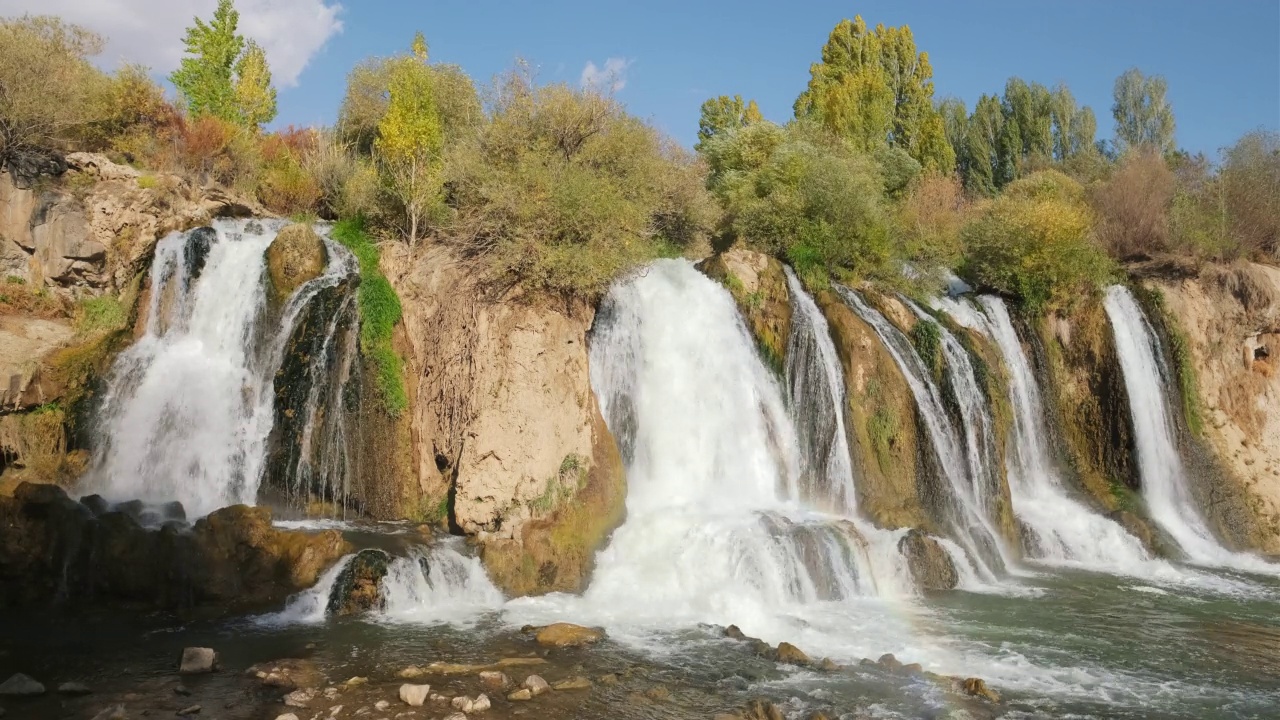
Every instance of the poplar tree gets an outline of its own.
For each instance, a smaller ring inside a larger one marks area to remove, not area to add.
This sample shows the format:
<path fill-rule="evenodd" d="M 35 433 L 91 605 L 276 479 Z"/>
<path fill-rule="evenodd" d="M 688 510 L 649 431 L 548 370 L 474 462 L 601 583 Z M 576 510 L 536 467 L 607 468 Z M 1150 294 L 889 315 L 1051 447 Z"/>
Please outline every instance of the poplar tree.
<path fill-rule="evenodd" d="M 170 79 L 184 100 L 188 111 L 193 117 L 210 116 L 255 129 L 262 123 L 270 122 L 276 116 L 276 94 L 264 52 L 256 43 L 248 42 L 237 32 L 239 17 L 232 0 L 220 0 L 210 22 L 195 17 L 193 26 L 187 29 L 184 41 L 186 55 Z"/>
<path fill-rule="evenodd" d="M 1176 125 L 1172 108 L 1167 99 L 1167 81 L 1161 76 L 1145 76 L 1136 68 L 1131 68 L 1116 79 L 1113 92 L 1114 102 L 1112 110 L 1116 125 L 1116 140 L 1122 149 L 1147 145 L 1164 154 L 1172 152 L 1175 148 L 1174 136 Z"/>
<path fill-rule="evenodd" d="M 745 101 L 739 94 L 732 97 L 724 95 L 709 99 L 702 104 L 697 136 L 698 140 L 694 149 L 701 150 L 712 137 L 724 132 L 738 129 L 762 121 L 763 117 L 755 100 Z"/>
<path fill-rule="evenodd" d="M 245 50 L 236 65 L 235 104 L 240 123 L 249 127 L 257 127 L 274 119 L 277 113 L 277 95 L 271 81 L 271 75 L 264 52 L 255 42 L 249 41 Z"/>
<path fill-rule="evenodd" d="M 415 37 L 410 55 L 391 59 L 389 67 L 389 100 L 386 112 L 378 123 L 378 136 L 374 143 L 375 156 L 382 170 L 389 192 L 399 203 L 404 213 L 406 239 L 411 245 L 416 244 L 424 220 L 440 188 L 441 152 L 443 145 L 442 125 L 434 98 L 431 74 L 427 64 L 428 50 L 424 37 L 419 32 Z"/>

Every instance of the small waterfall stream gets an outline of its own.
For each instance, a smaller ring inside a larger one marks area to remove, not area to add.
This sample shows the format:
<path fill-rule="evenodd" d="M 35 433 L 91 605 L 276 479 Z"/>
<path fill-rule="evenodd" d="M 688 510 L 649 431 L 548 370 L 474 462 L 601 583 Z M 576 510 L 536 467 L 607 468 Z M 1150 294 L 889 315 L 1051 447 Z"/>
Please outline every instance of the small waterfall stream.
<path fill-rule="evenodd" d="M 985 399 L 981 397 L 963 397 L 977 391 L 977 384 L 966 353 L 944 344 L 949 372 L 965 411 L 966 425 L 962 434 L 944 408 L 942 393 L 909 339 L 879 312 L 867 304 L 859 294 L 844 286 L 837 286 L 837 290 L 849 307 L 874 329 L 905 376 L 918 406 L 951 496 L 946 512 L 956 540 L 967 552 L 982 580 L 992 583 L 1000 571 L 1013 565 L 988 510 L 984 475 L 990 471 L 988 461 L 983 459 L 980 446 L 985 432 L 976 426 L 985 412 Z"/>
<path fill-rule="evenodd" d="M 145 333 L 118 357 L 111 372 L 99 414 L 100 442 L 90 471 L 82 485 L 113 500 L 140 499 L 149 502 L 181 501 L 189 516 L 202 516 L 226 505 L 256 502 L 274 419 L 274 381 L 286 344 L 300 316 L 318 294 L 350 277 L 356 268 L 350 253 L 336 243 L 326 243 L 330 260 L 323 275 L 301 286 L 286 302 L 273 326 L 268 310 L 264 254 L 284 222 L 219 220 L 212 227 L 169 235 L 158 243 L 151 269 L 151 288 Z"/>

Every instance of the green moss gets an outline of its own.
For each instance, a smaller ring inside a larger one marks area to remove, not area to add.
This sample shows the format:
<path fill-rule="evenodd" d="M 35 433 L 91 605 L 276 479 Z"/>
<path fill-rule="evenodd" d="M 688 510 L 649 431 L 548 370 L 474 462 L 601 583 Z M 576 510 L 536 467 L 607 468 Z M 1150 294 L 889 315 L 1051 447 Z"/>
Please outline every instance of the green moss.
<path fill-rule="evenodd" d="M 393 329 L 402 317 L 402 306 L 395 290 L 379 268 L 380 252 L 365 231 L 362 220 L 351 219 L 338 222 L 330 235 L 350 250 L 356 257 L 360 268 L 361 280 L 358 296 L 361 318 L 360 340 L 362 353 L 373 365 L 378 391 L 386 413 L 396 418 L 408 407 L 408 398 L 402 374 L 403 361 L 392 345 Z"/>
<path fill-rule="evenodd" d="M 901 431 L 898 415 L 887 401 L 881 381 L 873 376 L 867 382 L 865 394 L 867 402 L 872 411 L 867 421 L 867 432 L 881 470 L 887 471 L 895 464 L 892 452 L 894 442 Z"/>
<path fill-rule="evenodd" d="M 936 322 L 925 320 L 921 320 L 914 325 L 909 334 L 911 340 L 917 352 L 926 365 L 936 376 L 940 374 L 942 365 L 941 338 L 941 332 Z"/>
<path fill-rule="evenodd" d="M 1142 507 L 1140 499 L 1135 491 L 1124 484 L 1113 480 L 1110 484 L 1109 489 L 1116 509 L 1136 514 L 1140 512 Z"/>
<path fill-rule="evenodd" d="M 1193 434 L 1199 436 L 1203 434 L 1203 413 L 1198 392 L 1198 378 L 1188 337 L 1168 311 L 1165 304 L 1163 294 L 1156 288 L 1140 288 L 1141 295 L 1145 298 L 1158 314 L 1170 344 L 1170 350 L 1175 367 L 1184 417 L 1188 428 Z"/>

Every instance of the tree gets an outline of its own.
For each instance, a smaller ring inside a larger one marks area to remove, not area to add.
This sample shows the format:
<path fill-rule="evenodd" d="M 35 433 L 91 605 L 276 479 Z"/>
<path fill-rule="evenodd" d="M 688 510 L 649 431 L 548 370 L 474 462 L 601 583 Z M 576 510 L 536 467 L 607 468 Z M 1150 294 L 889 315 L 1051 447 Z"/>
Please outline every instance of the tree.
<path fill-rule="evenodd" d="M 695 149 L 701 150 L 705 143 L 717 134 L 737 129 L 764 120 L 754 99 L 744 103 L 740 94 L 732 97 L 722 95 L 708 100 L 702 103 L 697 142 Z"/>
<path fill-rule="evenodd" d="M 244 53 L 236 64 L 235 102 L 241 124 L 250 127 L 257 127 L 274 119 L 277 113 L 276 90 L 271 83 L 271 75 L 263 50 L 254 41 L 249 41 Z"/>
<path fill-rule="evenodd" d="M 220 0 L 210 22 L 195 17 L 193 27 L 188 28 L 184 40 L 187 55 L 169 78 L 185 102 L 189 113 L 196 118 L 207 115 L 235 124 L 256 129 L 262 123 L 270 122 L 276 116 L 276 92 L 271 83 L 271 75 L 264 52 L 255 42 L 248 42 L 237 31 L 239 16 L 231 0 Z"/>
<path fill-rule="evenodd" d="M 1005 136 L 1004 129 L 1005 119 L 999 99 L 992 95 L 983 95 L 975 106 L 974 111 L 969 120 L 968 133 L 967 159 L 969 171 L 965 178 L 965 184 L 970 192 L 986 195 L 993 195 L 999 185 L 997 181 L 1001 155 L 1000 150 L 1001 139 Z"/>
<path fill-rule="evenodd" d="M 795 102 L 796 118 L 816 118 L 834 132 L 853 141 L 856 146 L 870 150 L 887 142 L 906 151 L 926 168 L 949 172 L 954 166 L 955 154 L 947 139 L 944 126 L 933 104 L 932 68 L 927 53 L 918 51 L 909 27 L 887 27 L 880 25 L 870 32 L 861 17 L 842 20 L 832 31 L 822 51 L 821 62 L 812 65 L 809 86 Z"/>
<path fill-rule="evenodd" d="M 384 173 L 390 193 L 401 205 L 406 219 L 405 236 L 411 245 L 417 242 L 421 225 L 440 188 L 440 165 L 443 136 L 440 118 L 435 103 L 430 72 L 427 66 L 427 48 L 422 33 L 417 33 L 411 54 L 393 59 L 389 67 L 389 101 L 387 110 L 378 124 L 378 136 L 374 144 L 375 155 Z"/>
<path fill-rule="evenodd" d="M 12 163 L 22 153 L 55 145 L 68 133 L 95 119 L 94 114 L 106 104 L 98 100 L 109 91 L 106 77 L 92 67 L 87 59 L 101 52 L 103 42 L 101 37 L 85 29 L 48 16 L 26 16 L 12 20 L 0 20 L 0 164 Z"/>
<path fill-rule="evenodd" d="M 1136 68 L 1132 68 L 1117 78 L 1114 88 L 1112 113 L 1116 123 L 1116 140 L 1122 149 L 1150 145 L 1164 155 L 1175 150 L 1175 120 L 1172 108 L 1167 99 L 1167 81 L 1161 76 L 1145 76 Z"/>

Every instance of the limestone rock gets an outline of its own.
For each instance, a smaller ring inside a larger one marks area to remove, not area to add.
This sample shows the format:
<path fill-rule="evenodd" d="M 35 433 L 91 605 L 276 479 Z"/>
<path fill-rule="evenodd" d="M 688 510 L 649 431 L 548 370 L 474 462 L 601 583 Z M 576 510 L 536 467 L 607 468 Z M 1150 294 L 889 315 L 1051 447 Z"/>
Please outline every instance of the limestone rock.
<path fill-rule="evenodd" d="M 916 586 L 922 589 L 938 591 L 955 589 L 959 579 L 957 571 L 948 553 L 937 540 L 918 529 L 911 529 L 898 543 L 899 550 L 906 560 Z"/>
<path fill-rule="evenodd" d="M 451 702 L 452 707 L 468 714 L 488 710 L 491 706 L 488 696 L 483 693 L 474 698 L 462 695 L 453 698 Z"/>
<path fill-rule="evenodd" d="M 293 690 L 300 687 L 315 687 L 324 682 L 324 675 L 312 661 L 299 659 L 285 659 L 253 666 L 246 673 L 259 679 L 264 686 Z"/>
<path fill-rule="evenodd" d="M 0 696 L 20 697 L 42 695 L 46 690 L 43 684 L 24 674 L 18 673 L 11 676 L 0 685 Z"/>
<path fill-rule="evenodd" d="M 306 282 L 321 275 L 325 268 L 327 253 L 322 240 L 311 226 L 303 224 L 294 224 L 281 229 L 267 250 L 266 257 L 268 272 L 276 301 L 282 303 L 289 298 L 296 289 Z"/>
<path fill-rule="evenodd" d="M 314 699 L 319 695 L 317 688 L 304 688 L 296 690 L 285 695 L 284 700 L 284 704 L 291 707 L 307 708 Z"/>
<path fill-rule="evenodd" d="M 877 660 L 877 664 L 887 669 L 896 671 L 902 667 L 902 663 L 892 654 L 884 654 Z"/>
<path fill-rule="evenodd" d="M 724 252 L 714 255 L 698 264 L 698 269 L 727 287 L 743 314 L 748 326 L 774 370 L 781 373 L 785 365 L 787 345 L 790 336 L 791 300 L 782 264 L 776 258 L 736 245 Z"/>
<path fill-rule="evenodd" d="M 778 645 L 776 657 L 777 661 L 781 663 L 799 666 L 807 666 L 813 664 L 808 655 L 795 646 L 787 642 L 783 642 Z"/>
<path fill-rule="evenodd" d="M 604 631 L 596 628 L 589 628 L 568 623 L 557 623 L 540 628 L 534 637 L 538 643 L 545 646 L 558 647 L 575 647 L 595 643 L 604 637 Z"/>
<path fill-rule="evenodd" d="M 490 671 L 481 671 L 479 675 L 481 682 L 486 688 L 497 690 L 504 690 L 511 685 L 511 680 L 506 674 L 500 671 Z"/>
<path fill-rule="evenodd" d="M 467 715 L 461 712 L 448 715 L 443 720 L 467 720 Z"/>
<path fill-rule="evenodd" d="M 390 706 L 390 702 L 385 700 L 380 700 L 376 702 L 375 701 L 374 706 L 375 710 L 380 711 L 386 711 Z"/>
<path fill-rule="evenodd" d="M 526 701 L 532 699 L 533 695 L 532 691 L 526 687 L 512 692 L 506 698 L 511 701 Z"/>
<path fill-rule="evenodd" d="M 592 687 L 591 681 L 587 678 L 580 676 L 575 676 L 560 681 L 553 684 L 552 688 L 557 691 L 567 691 L 589 689 Z"/>
<path fill-rule="evenodd" d="M 404 684 L 399 687 L 399 698 L 405 703 L 413 707 L 419 707 L 423 705 L 427 698 L 430 691 L 430 685 L 425 685 Z"/>
<path fill-rule="evenodd" d="M 218 669 L 218 655 L 213 649 L 200 647 L 186 647 L 182 654 L 179 670 L 179 674 L 200 674 L 213 672 Z"/>
<path fill-rule="evenodd" d="M 277 716 L 274 720 L 299 720 L 297 715 L 293 713 L 286 713 Z"/>
<path fill-rule="evenodd" d="M 73 327 L 65 321 L 40 318 L 0 315 L 0 406 L 7 410 L 18 410 L 32 408 L 59 399 L 65 389 L 50 369 L 50 360 L 55 353 L 72 342 L 75 332 Z M 0 295 L 5 291 L 0 283 Z"/>
<path fill-rule="evenodd" d="M 548 683 L 541 677 L 537 675 L 529 675 L 522 684 L 523 688 L 528 690 L 535 696 L 542 694 L 550 689 Z"/>
<path fill-rule="evenodd" d="M 179 716 L 186 716 L 198 714 L 202 711 L 202 706 L 198 705 L 189 706 L 180 710 L 175 713 Z"/>
<path fill-rule="evenodd" d="M 77 152 L 66 155 L 66 161 L 69 168 L 82 172 L 93 175 L 102 180 L 136 180 L 143 174 L 136 169 L 129 166 L 115 163 L 103 155 L 94 153 Z"/>

